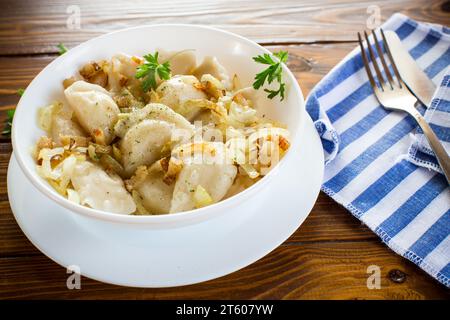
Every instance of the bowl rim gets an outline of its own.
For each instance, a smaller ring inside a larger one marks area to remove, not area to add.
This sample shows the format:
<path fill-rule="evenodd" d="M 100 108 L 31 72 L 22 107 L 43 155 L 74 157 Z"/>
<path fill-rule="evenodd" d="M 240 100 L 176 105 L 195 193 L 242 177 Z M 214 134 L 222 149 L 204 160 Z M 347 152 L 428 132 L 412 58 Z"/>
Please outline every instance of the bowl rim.
<path fill-rule="evenodd" d="M 303 93 L 294 75 L 284 63 L 282 67 L 285 74 L 289 77 L 292 84 L 291 88 L 295 90 L 300 98 L 299 105 L 300 109 L 297 121 L 298 127 L 295 136 L 291 137 L 292 142 L 290 148 L 283 158 L 260 180 L 244 190 L 228 198 L 208 206 L 191 210 L 175 213 L 155 215 L 126 215 L 92 208 L 72 202 L 58 193 L 48 185 L 44 183 L 44 178 L 37 179 L 28 169 L 22 157 L 27 154 L 20 150 L 17 141 L 18 131 L 15 117 L 13 120 L 11 138 L 14 153 L 18 163 L 22 171 L 31 183 L 41 192 L 49 198 L 72 212 L 76 212 L 85 216 L 107 221 L 113 222 L 135 224 L 162 224 L 184 220 L 197 220 L 208 214 L 221 208 L 224 209 L 229 207 L 240 200 L 244 200 L 263 186 L 268 182 L 290 157 L 292 148 L 297 146 L 298 137 L 303 129 L 305 108 L 305 102 Z M 136 29 L 159 28 L 186 28 L 207 30 L 224 34 L 228 36 L 233 37 L 265 53 L 272 54 L 269 50 L 253 41 L 235 33 L 210 26 L 193 24 L 164 23 L 160 24 L 143 25 L 121 29 L 97 36 L 81 43 L 71 49 L 81 50 L 83 48 L 100 39 L 105 38 L 117 33 L 125 33 Z M 40 71 L 29 84 L 28 87 L 32 85 L 47 68 L 54 64 L 57 64 L 60 57 L 57 57 Z M 21 108 L 22 97 L 15 108 Z"/>

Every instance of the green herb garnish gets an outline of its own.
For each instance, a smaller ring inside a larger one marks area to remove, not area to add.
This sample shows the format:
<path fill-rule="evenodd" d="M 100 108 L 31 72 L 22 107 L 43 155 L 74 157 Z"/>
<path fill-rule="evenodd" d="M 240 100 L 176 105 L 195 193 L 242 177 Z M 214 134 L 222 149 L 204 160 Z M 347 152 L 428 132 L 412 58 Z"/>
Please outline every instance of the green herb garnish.
<path fill-rule="evenodd" d="M 21 88 L 17 89 L 17 92 L 16 92 L 18 96 L 22 97 L 25 91 L 25 89 Z"/>
<path fill-rule="evenodd" d="M 57 46 L 59 55 L 62 55 L 68 51 L 68 49 L 63 43 L 59 43 Z"/>
<path fill-rule="evenodd" d="M 258 63 L 269 65 L 266 69 L 259 73 L 255 76 L 255 80 L 253 84 L 253 89 L 258 89 L 262 87 L 265 83 L 271 84 L 275 79 L 279 84 L 279 88 L 276 90 L 264 89 L 264 91 L 268 93 L 268 98 L 272 99 L 279 94 L 281 102 L 285 96 L 285 84 L 282 80 L 282 68 L 281 64 L 287 62 L 288 57 L 288 53 L 284 51 L 280 51 L 278 52 L 272 54 L 274 55 L 267 54 L 259 55 L 253 58 L 254 61 Z M 276 59 L 272 58 L 276 56 Z"/>
<path fill-rule="evenodd" d="M 11 109 L 6 111 L 7 115 L 7 117 L 4 128 L 2 132 L 2 136 L 3 135 L 9 136 L 11 133 L 12 123 L 15 111 L 15 109 Z"/>
<path fill-rule="evenodd" d="M 169 60 L 161 64 L 158 61 L 158 57 L 159 53 L 156 51 L 154 55 L 150 54 L 144 55 L 145 63 L 137 67 L 137 71 L 135 75 L 136 78 L 139 79 L 143 78 L 142 88 L 145 93 L 151 89 L 156 89 L 157 85 L 156 75 L 162 80 L 168 80 L 171 75 L 170 64 Z"/>

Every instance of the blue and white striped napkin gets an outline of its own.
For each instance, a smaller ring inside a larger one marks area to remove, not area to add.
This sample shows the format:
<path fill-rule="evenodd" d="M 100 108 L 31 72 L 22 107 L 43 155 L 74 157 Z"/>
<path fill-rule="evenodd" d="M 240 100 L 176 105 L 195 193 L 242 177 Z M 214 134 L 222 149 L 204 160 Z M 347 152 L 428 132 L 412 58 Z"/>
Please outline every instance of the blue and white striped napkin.
<path fill-rule="evenodd" d="M 448 154 L 450 154 L 450 67 L 448 67 L 445 75 L 435 93 L 430 107 L 425 112 L 424 117 L 438 137 Z M 442 171 L 426 138 L 423 134 L 424 133 L 419 127 L 415 135 L 415 140 L 408 151 L 409 160 L 417 165 L 425 167 L 436 171 L 442 173 Z"/>
<path fill-rule="evenodd" d="M 450 190 L 443 175 L 432 170 L 413 164 L 408 155 L 411 145 L 421 139 L 415 136 L 417 126 L 412 117 L 400 112 L 390 112 L 381 107 L 371 89 L 363 64 L 359 48 L 355 49 L 314 88 L 307 101 L 307 109 L 313 120 L 322 139 L 326 162 L 324 182 L 322 190 L 347 209 L 370 228 L 393 250 L 416 264 L 446 286 L 450 287 Z M 395 31 L 418 64 L 438 86 L 450 62 L 450 36 L 447 28 L 439 26 L 416 22 L 400 14 L 395 14 L 382 26 L 384 30 L 391 30 Z M 424 107 L 419 107 L 421 112 L 425 112 Z"/>

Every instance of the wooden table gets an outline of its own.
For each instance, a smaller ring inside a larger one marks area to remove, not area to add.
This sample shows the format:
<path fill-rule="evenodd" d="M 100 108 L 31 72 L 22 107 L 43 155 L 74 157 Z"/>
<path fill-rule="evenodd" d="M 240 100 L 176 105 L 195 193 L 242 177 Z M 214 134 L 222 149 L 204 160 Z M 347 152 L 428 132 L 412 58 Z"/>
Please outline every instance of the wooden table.
<path fill-rule="evenodd" d="M 140 289 L 112 286 L 82 277 L 82 290 L 67 290 L 66 285 L 66 271 L 39 252 L 27 239 L 16 224 L 8 202 L 6 175 L 11 146 L 9 138 L 1 138 L 0 143 L 0 298 L 121 299 L 362 299 L 450 299 L 449 291 L 413 264 L 392 252 L 365 226 L 325 195 L 321 194 L 311 214 L 300 228 L 284 243 L 263 259 L 237 272 L 209 282 L 173 289 Z M 295 74 L 306 96 L 318 81 L 355 46 L 356 32 L 365 29 L 368 6 L 378 5 L 383 21 L 396 12 L 401 12 L 415 19 L 445 24 L 450 22 L 450 2 L 423 0 L 354 1 L 342 0 L 314 1 L 240 0 L 188 1 L 106 1 L 78 0 L 81 16 L 81 29 L 67 29 L 68 7 L 73 1 L 50 1 L 2 0 L 0 4 L 0 102 L 1 110 L 13 109 L 18 100 L 16 89 L 26 87 L 36 74 L 57 56 L 56 44 L 63 42 L 69 48 L 95 36 L 118 29 L 145 24 L 176 22 L 211 25 L 240 34 L 256 41 L 272 50 L 284 49 L 290 52 L 289 67 Z M 369 290 L 366 285 L 368 265 L 379 265 L 382 273 L 381 289 Z M 2 110 L 0 120 L 4 122 L 5 114 Z"/>

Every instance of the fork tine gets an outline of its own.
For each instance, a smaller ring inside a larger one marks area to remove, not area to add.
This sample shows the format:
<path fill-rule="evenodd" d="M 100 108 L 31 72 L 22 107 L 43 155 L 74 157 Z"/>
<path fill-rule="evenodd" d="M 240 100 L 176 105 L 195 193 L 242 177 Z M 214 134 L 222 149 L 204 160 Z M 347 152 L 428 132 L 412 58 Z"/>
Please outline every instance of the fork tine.
<path fill-rule="evenodd" d="M 402 80 L 400 76 L 399 72 L 397 68 L 392 55 L 382 28 L 380 28 L 381 33 L 383 41 L 383 45 L 384 45 L 386 51 L 392 66 L 395 74 L 397 78 L 400 88 L 402 88 Z"/>
<path fill-rule="evenodd" d="M 362 40 L 361 34 L 358 31 L 358 39 L 360 47 L 364 65 L 367 74 L 371 85 L 374 88 L 378 87 L 377 86 L 374 80 L 369 64 Z"/>
<path fill-rule="evenodd" d="M 393 78 L 389 69 L 387 65 L 380 45 L 377 38 L 375 30 L 372 30 L 372 35 L 374 39 L 378 56 L 379 56 L 384 69 L 390 85 L 391 87 L 392 90 L 393 88 L 393 82 L 394 84 Z"/>
<path fill-rule="evenodd" d="M 383 85 L 385 82 L 380 70 L 376 61 L 376 58 L 373 50 L 370 44 L 366 31 L 364 31 L 365 38 L 366 40 L 369 53 L 373 65 L 376 72 L 377 78 L 378 76 L 378 81 L 380 85 L 382 90 L 384 90 L 384 86 Z"/>

